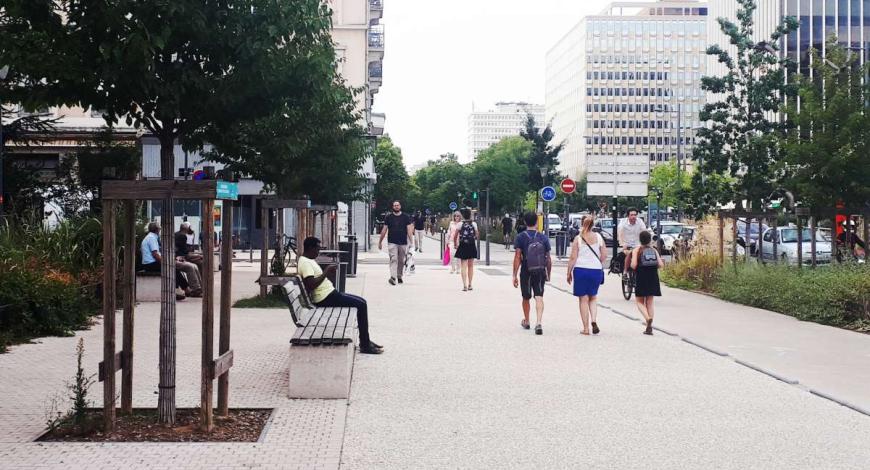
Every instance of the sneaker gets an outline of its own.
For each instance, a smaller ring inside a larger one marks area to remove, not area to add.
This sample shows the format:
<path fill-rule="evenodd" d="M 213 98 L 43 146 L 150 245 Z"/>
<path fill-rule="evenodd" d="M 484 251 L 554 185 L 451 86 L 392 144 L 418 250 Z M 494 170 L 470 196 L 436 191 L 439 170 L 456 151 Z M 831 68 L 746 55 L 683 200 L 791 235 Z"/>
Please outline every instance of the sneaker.
<path fill-rule="evenodd" d="M 403 280 L 400 276 L 400 278 L 398 278 L 398 284 L 403 284 Z"/>
<path fill-rule="evenodd" d="M 524 329 L 528 330 L 530 329 L 530 325 L 528 321 L 524 319 L 524 320 L 521 321 L 521 327 Z"/>
<path fill-rule="evenodd" d="M 388 282 L 392 285 L 396 285 L 397 284 L 396 279 L 391 277 Z"/>
<path fill-rule="evenodd" d="M 535 328 L 535 334 L 537 335 L 541 335 L 543 334 L 542 327 L 540 324 L 537 324 Z"/>
<path fill-rule="evenodd" d="M 592 327 L 592 333 L 595 334 L 599 334 L 600 330 L 596 322 L 593 322 L 591 323 Z"/>
<path fill-rule="evenodd" d="M 369 344 L 369 345 L 360 346 L 359 351 L 362 354 L 375 354 L 373 355 L 382 354 L 384 350 L 374 347 L 373 345 Z"/>
<path fill-rule="evenodd" d="M 383 346 L 382 346 L 378 344 L 373 341 L 370 340 L 369 343 L 372 346 L 378 349 L 384 350 Z"/>

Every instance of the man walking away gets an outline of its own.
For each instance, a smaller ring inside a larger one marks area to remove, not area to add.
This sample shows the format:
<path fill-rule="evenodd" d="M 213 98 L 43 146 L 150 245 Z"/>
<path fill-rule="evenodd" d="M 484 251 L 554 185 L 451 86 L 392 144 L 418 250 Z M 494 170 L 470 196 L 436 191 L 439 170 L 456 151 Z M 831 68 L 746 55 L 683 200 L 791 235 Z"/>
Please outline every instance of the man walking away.
<path fill-rule="evenodd" d="M 383 353 L 383 347 L 370 340 L 368 326 L 367 304 L 366 300 L 360 297 L 338 292 L 327 276 L 335 272 L 337 266 L 333 265 L 328 266 L 325 274 L 316 261 L 320 251 L 320 240 L 314 237 L 307 237 L 303 243 L 303 253 L 298 262 L 298 272 L 315 305 L 319 307 L 347 307 L 356 308 L 357 314 L 357 325 L 359 332 L 359 349 L 361 354 L 379 354 Z"/>
<path fill-rule="evenodd" d="M 415 252 L 422 252 L 422 244 L 425 232 L 425 228 L 426 220 L 425 216 L 419 211 L 417 211 L 414 220 L 414 228 L 415 246 L 416 244 Z"/>
<path fill-rule="evenodd" d="M 503 231 L 503 235 L 505 247 L 506 251 L 510 247 L 511 243 L 511 235 L 513 228 L 513 222 L 509 214 L 506 213 L 504 217 L 501 222 Z"/>
<path fill-rule="evenodd" d="M 550 239 L 537 231 L 537 215 L 530 212 L 523 215 L 524 223 L 529 228 L 517 235 L 515 245 L 515 255 L 513 265 L 513 286 L 521 288 L 522 297 L 523 319 L 520 325 L 525 329 L 529 329 L 530 300 L 534 294 L 537 320 L 534 334 L 542 335 L 542 317 L 544 309 L 543 295 L 545 282 L 549 280 L 552 266 Z M 519 270 L 519 280 L 517 276 Z"/>
<path fill-rule="evenodd" d="M 391 276 L 389 280 L 390 285 L 394 285 L 403 283 L 402 277 L 405 261 L 405 257 L 408 252 L 408 245 L 413 240 L 414 226 L 410 216 L 402 212 L 400 201 L 394 201 L 392 205 L 392 212 L 385 217 L 384 226 L 381 233 L 379 243 L 379 250 L 383 250 L 383 244 L 384 238 L 388 238 L 388 246 L 390 261 L 390 268 Z"/>

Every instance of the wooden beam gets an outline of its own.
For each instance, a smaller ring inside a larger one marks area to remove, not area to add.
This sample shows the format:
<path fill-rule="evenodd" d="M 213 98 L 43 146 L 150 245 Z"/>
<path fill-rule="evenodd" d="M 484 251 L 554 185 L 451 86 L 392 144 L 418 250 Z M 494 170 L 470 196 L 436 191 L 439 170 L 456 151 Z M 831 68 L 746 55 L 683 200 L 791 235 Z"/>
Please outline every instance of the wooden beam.
<path fill-rule="evenodd" d="M 204 198 L 202 202 L 203 208 L 202 249 L 203 254 L 202 291 L 202 343 L 201 366 L 201 394 L 200 427 L 204 432 L 211 432 L 214 426 L 213 419 L 213 388 L 212 363 L 214 344 L 214 218 L 214 200 Z"/>
<path fill-rule="evenodd" d="M 118 371 L 126 368 L 126 364 L 124 351 L 119 351 L 114 354 L 114 369 L 111 374 L 113 374 Z M 106 362 L 107 361 L 103 361 L 98 364 L 98 382 L 104 382 L 110 374 L 107 373 Z"/>
<path fill-rule="evenodd" d="M 292 275 L 287 275 L 283 276 L 266 276 L 259 279 L 256 281 L 262 286 L 280 286 L 284 285 L 292 280 L 296 276 Z"/>
<path fill-rule="evenodd" d="M 136 245 L 135 235 L 136 231 L 136 203 L 132 201 L 124 201 L 124 250 L 123 283 L 123 320 L 122 347 L 124 352 L 123 361 L 122 387 L 121 398 L 121 413 L 132 414 L 133 409 L 132 404 L 133 372 L 132 362 L 134 350 L 134 328 Z"/>
<path fill-rule="evenodd" d="M 723 215 L 720 213 L 718 216 L 718 227 L 719 247 L 719 265 L 724 266 L 724 219 Z"/>
<path fill-rule="evenodd" d="M 102 182 L 102 199 L 107 200 L 163 200 L 168 198 L 193 200 L 200 199 L 218 199 L 217 194 L 218 180 L 112 180 Z"/>
<path fill-rule="evenodd" d="M 103 284 L 102 297 L 104 370 L 113 372 L 106 374 L 103 384 L 103 404 L 104 431 L 108 433 L 115 430 L 115 373 L 117 365 L 115 341 L 116 328 L 115 319 L 115 278 L 115 233 L 115 201 L 103 200 Z"/>
<path fill-rule="evenodd" d="M 232 294 L 232 230 L 233 218 L 232 203 L 225 201 L 222 213 L 222 233 L 221 266 L 220 318 L 219 343 L 219 354 L 223 355 L 230 350 L 230 345 Z M 229 383 L 229 372 L 219 376 L 218 385 L 218 415 L 224 416 L 228 415 Z"/>
<path fill-rule="evenodd" d="M 230 369 L 234 363 L 234 354 L 233 350 L 230 350 L 220 356 L 212 362 L 211 366 L 212 378 L 218 378 L 224 376 Z"/>
<path fill-rule="evenodd" d="M 260 214 L 262 231 L 262 242 L 260 266 L 260 277 L 264 277 L 268 275 L 268 250 L 269 238 L 268 209 L 262 206 Z M 265 298 L 267 294 L 267 287 L 261 284 L 260 289 L 260 297 Z"/>
<path fill-rule="evenodd" d="M 177 318 L 175 289 L 176 285 L 175 251 L 174 242 L 174 200 L 170 198 L 162 201 L 161 220 L 161 303 L 159 339 L 159 355 L 158 418 L 160 423 L 166 425 L 174 425 L 176 418 L 176 371 L 177 347 L 176 328 Z"/>
<path fill-rule="evenodd" d="M 300 200 L 278 199 L 266 198 L 261 201 L 262 207 L 270 209 L 275 209 L 292 208 L 297 209 L 308 208 L 312 202 L 308 200 Z"/>

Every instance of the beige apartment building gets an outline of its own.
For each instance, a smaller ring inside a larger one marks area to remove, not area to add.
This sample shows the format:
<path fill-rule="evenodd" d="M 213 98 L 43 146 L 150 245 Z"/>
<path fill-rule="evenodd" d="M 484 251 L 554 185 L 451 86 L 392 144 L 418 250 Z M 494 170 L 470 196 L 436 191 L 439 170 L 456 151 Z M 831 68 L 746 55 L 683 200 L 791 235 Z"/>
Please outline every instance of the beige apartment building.
<path fill-rule="evenodd" d="M 690 161 L 695 129 L 701 126 L 698 116 L 705 99 L 701 86 L 701 77 L 706 74 L 707 20 L 708 10 L 706 2 L 694 0 L 669 0 L 652 2 L 627 1 L 610 3 L 600 14 L 585 17 L 551 48 L 546 57 L 546 119 L 552 123 L 556 139 L 566 141 L 560 164 L 561 173 L 577 178 L 583 176 L 589 156 L 598 160 L 623 156 L 645 156 L 651 165 L 681 159 L 685 165 Z"/>

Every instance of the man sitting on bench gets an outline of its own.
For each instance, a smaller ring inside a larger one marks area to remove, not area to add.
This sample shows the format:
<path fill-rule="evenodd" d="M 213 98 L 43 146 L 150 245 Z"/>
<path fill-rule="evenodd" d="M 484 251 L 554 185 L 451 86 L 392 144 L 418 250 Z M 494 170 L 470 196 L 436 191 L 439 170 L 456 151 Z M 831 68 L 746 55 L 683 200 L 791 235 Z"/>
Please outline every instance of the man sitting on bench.
<path fill-rule="evenodd" d="M 307 237 L 303 243 L 303 253 L 298 262 L 298 272 L 303 281 L 306 290 L 310 293 L 312 302 L 318 307 L 347 307 L 356 308 L 357 314 L 357 324 L 359 331 L 359 349 L 361 354 L 379 354 L 383 353 L 383 347 L 370 340 L 368 328 L 367 301 L 360 297 L 341 293 L 336 290 L 332 282 L 326 276 L 336 271 L 336 265 L 327 266 L 325 274 L 316 261 L 320 251 L 320 240 L 315 237 Z"/>

